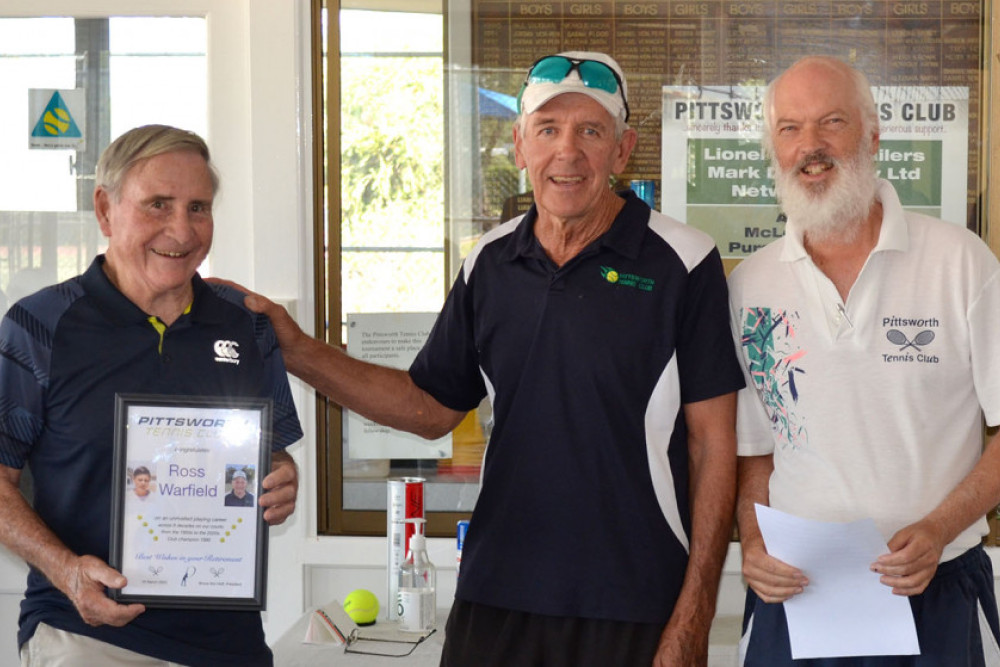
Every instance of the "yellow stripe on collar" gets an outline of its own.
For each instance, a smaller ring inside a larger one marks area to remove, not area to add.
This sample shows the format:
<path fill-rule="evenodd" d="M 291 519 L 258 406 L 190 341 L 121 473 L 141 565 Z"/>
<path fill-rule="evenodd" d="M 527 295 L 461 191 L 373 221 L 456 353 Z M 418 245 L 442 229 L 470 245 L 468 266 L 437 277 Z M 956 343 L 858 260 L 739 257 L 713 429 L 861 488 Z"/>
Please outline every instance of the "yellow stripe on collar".
<path fill-rule="evenodd" d="M 147 319 L 159 335 L 158 353 L 162 355 L 162 349 L 164 336 L 167 326 L 155 316 L 149 316 Z M 193 304 L 189 304 L 184 310 L 182 314 L 186 315 L 190 313 Z"/>

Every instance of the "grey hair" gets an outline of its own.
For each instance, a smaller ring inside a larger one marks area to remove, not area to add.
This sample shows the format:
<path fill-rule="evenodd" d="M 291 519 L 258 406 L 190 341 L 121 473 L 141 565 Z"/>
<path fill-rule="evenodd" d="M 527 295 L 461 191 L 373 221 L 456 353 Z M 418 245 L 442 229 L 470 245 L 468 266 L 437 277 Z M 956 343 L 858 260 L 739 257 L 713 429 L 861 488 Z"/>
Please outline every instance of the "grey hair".
<path fill-rule="evenodd" d="M 770 82 L 765 91 L 762 107 L 763 115 L 763 126 L 761 138 L 761 145 L 766 155 L 774 157 L 773 129 L 771 116 L 776 86 L 786 74 L 801 65 L 813 63 L 823 64 L 832 69 L 844 71 L 849 75 L 854 88 L 854 100 L 861 115 L 863 133 L 867 138 L 878 132 L 879 126 L 877 110 L 870 83 L 867 77 L 863 72 L 840 59 L 832 56 L 806 56 L 799 59 Z"/>
<path fill-rule="evenodd" d="M 145 125 L 130 130 L 121 135 L 106 148 L 98 160 L 95 176 L 95 188 L 100 188 L 106 191 L 117 201 L 120 197 L 122 185 L 129 170 L 141 161 L 164 154 L 185 151 L 197 153 L 205 160 L 209 170 L 213 194 L 217 194 L 220 184 L 220 179 L 217 171 L 212 163 L 208 146 L 200 136 L 193 132 L 165 125 Z"/>

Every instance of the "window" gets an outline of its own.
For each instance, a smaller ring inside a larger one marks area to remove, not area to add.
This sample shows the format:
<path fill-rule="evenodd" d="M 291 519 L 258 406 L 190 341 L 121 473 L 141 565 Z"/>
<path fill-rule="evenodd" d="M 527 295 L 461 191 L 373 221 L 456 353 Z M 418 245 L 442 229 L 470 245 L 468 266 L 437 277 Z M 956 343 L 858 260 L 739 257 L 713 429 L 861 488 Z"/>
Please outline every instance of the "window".
<path fill-rule="evenodd" d="M 438 311 L 445 290 L 444 243 L 443 87 L 442 18 L 440 14 L 343 10 L 340 15 L 341 53 L 341 224 L 342 302 L 341 323 L 352 313 Z"/>
<path fill-rule="evenodd" d="M 352 334 L 361 320 L 376 328 L 409 326 L 413 318 L 431 318 L 440 308 L 457 266 L 450 238 L 445 197 L 445 129 L 444 22 L 439 2 L 412 2 L 399 6 L 409 11 L 384 11 L 385 2 L 354 2 L 340 10 L 334 26 L 326 19 L 327 70 L 339 71 L 339 85 L 327 86 L 327 113 L 339 108 L 327 131 L 327 202 L 326 252 L 320 273 L 329 284 L 317 286 L 330 297 L 317 321 L 327 323 L 322 334 L 332 343 L 353 346 Z M 420 476 L 427 480 L 425 500 L 432 534 L 453 534 L 456 517 L 467 515 L 475 500 L 484 436 L 473 414 L 446 445 L 459 454 L 425 459 L 381 456 L 366 440 L 364 429 L 352 429 L 352 416 L 320 398 L 320 433 L 326 433 L 328 443 L 320 446 L 320 533 L 381 533 L 385 531 L 386 479 L 401 476 Z"/>
<path fill-rule="evenodd" d="M 0 106 L 0 177 L 6 186 L 0 190 L 0 314 L 13 302 L 37 289 L 84 272 L 94 256 L 107 247 L 92 212 L 93 172 L 100 152 L 118 135 L 136 125 L 158 122 L 184 127 L 206 136 L 207 118 L 206 71 L 206 31 L 204 18 L 160 18 L 116 17 L 95 19 L 53 18 L 0 18 L 0 98 L 7 102 Z M 80 147 L 34 148 L 30 136 L 37 124 L 38 106 L 29 103 L 33 91 L 40 91 L 42 104 L 51 102 L 53 91 L 82 91 L 79 106 L 66 104 L 84 142 Z"/>
<path fill-rule="evenodd" d="M 514 165 L 509 136 L 515 98 L 527 67 L 539 56 L 565 50 L 600 50 L 614 55 L 627 73 L 632 126 L 639 132 L 639 144 L 621 179 L 621 187 L 640 180 L 654 183 L 657 207 L 714 235 L 730 269 L 755 246 L 783 234 L 772 202 L 721 207 L 718 193 L 763 192 L 764 188 L 719 186 L 706 203 L 689 197 L 706 173 L 757 174 L 753 168 L 697 172 L 697 140 L 671 135 L 666 111 L 670 95 L 701 95 L 706 105 L 760 85 L 806 52 L 839 55 L 865 70 L 874 86 L 905 88 L 908 95 L 966 94 L 967 114 L 945 148 L 966 171 L 946 188 L 955 222 L 980 230 L 998 248 L 985 211 L 1000 206 L 987 187 L 992 124 L 999 116 L 990 96 L 998 75 L 989 68 L 989 2 L 931 4 L 919 10 L 890 0 L 853 4 L 764 1 L 749 5 L 740 2 L 548 3 L 448 0 L 444 8 L 434 1 L 344 0 L 340 20 L 330 23 L 327 109 L 340 109 L 328 117 L 328 154 L 342 157 L 327 168 L 329 218 L 319 291 L 329 295 L 329 304 L 316 320 L 329 322 L 322 334 L 335 344 L 350 343 L 349 320 L 358 313 L 437 312 L 464 255 L 487 229 L 531 205 L 530 186 Z M 453 436 L 451 458 L 370 460 L 348 457 L 340 411 L 321 402 L 320 532 L 380 534 L 384 530 L 385 478 L 413 474 L 428 478 L 429 534 L 454 535 L 454 519 L 471 510 L 489 421 L 487 405 L 469 416 Z M 757 131 L 719 125 L 723 142 L 731 141 L 741 155 L 756 147 Z M 402 120 L 405 131 L 383 132 L 386 124 Z M 418 40 L 431 33 L 442 38 L 439 47 Z M 440 189 L 430 174 L 440 155 Z M 753 241 L 746 229 L 749 216 L 756 216 Z M 393 33 L 399 23 L 409 27 L 402 36 Z M 676 191 L 688 197 L 678 210 Z M 391 37 L 388 46 L 379 47 L 381 37 Z"/>

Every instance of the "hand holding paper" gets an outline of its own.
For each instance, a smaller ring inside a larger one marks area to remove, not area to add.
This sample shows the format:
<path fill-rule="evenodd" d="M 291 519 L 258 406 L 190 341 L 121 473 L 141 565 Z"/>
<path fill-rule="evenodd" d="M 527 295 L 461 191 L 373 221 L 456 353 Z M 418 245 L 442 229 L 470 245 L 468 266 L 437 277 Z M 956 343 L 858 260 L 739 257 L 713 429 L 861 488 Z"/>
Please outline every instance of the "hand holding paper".
<path fill-rule="evenodd" d="M 871 564 L 889 550 L 872 519 L 846 523 L 828 523 L 803 519 L 757 504 L 756 508 L 757 520 L 768 551 L 772 556 L 798 568 L 808 577 L 810 583 L 803 591 L 784 602 L 793 659 L 828 657 L 920 654 L 911 610 L 907 598 L 893 595 L 891 589 L 879 582 L 879 575 L 871 570 Z"/>
<path fill-rule="evenodd" d="M 742 545 L 743 563 L 743 574 L 748 585 L 755 591 L 759 598 L 768 603 L 783 602 L 794 595 L 801 593 L 808 584 L 808 578 L 798 569 L 770 555 L 765 548 L 763 542 L 751 546 L 745 540 Z"/>
<path fill-rule="evenodd" d="M 892 588 L 894 594 L 911 596 L 922 593 L 935 575 L 943 550 L 949 539 L 943 535 L 941 527 L 926 518 L 897 531 L 891 538 L 889 544 L 892 553 L 884 554 L 879 557 L 874 566 L 874 570 L 882 575 L 881 582 Z"/>

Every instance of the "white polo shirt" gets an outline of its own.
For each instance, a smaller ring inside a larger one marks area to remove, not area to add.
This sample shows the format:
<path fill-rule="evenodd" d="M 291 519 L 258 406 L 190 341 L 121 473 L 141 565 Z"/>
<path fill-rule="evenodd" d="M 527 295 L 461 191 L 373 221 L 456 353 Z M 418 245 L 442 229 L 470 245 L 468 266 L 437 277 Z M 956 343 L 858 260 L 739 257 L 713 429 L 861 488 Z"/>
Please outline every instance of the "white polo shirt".
<path fill-rule="evenodd" d="M 738 436 L 740 456 L 774 454 L 775 471 L 770 480 L 770 506 L 804 517 L 828 521 L 849 521 L 872 516 L 888 541 L 896 531 L 928 514 L 965 477 L 979 459 L 982 445 L 982 414 L 991 426 L 1000 422 L 1000 266 L 988 247 L 973 233 L 960 226 L 904 211 L 892 186 L 883 179 L 876 192 L 884 207 L 880 237 L 844 303 L 832 282 L 815 265 L 806 252 L 794 219 L 788 222 L 786 236 L 754 254 L 734 270 L 729 280 L 732 323 L 748 385 L 739 395 Z M 948 560 L 979 543 L 988 530 L 985 518 L 969 527 L 945 550 L 941 560 Z"/>

